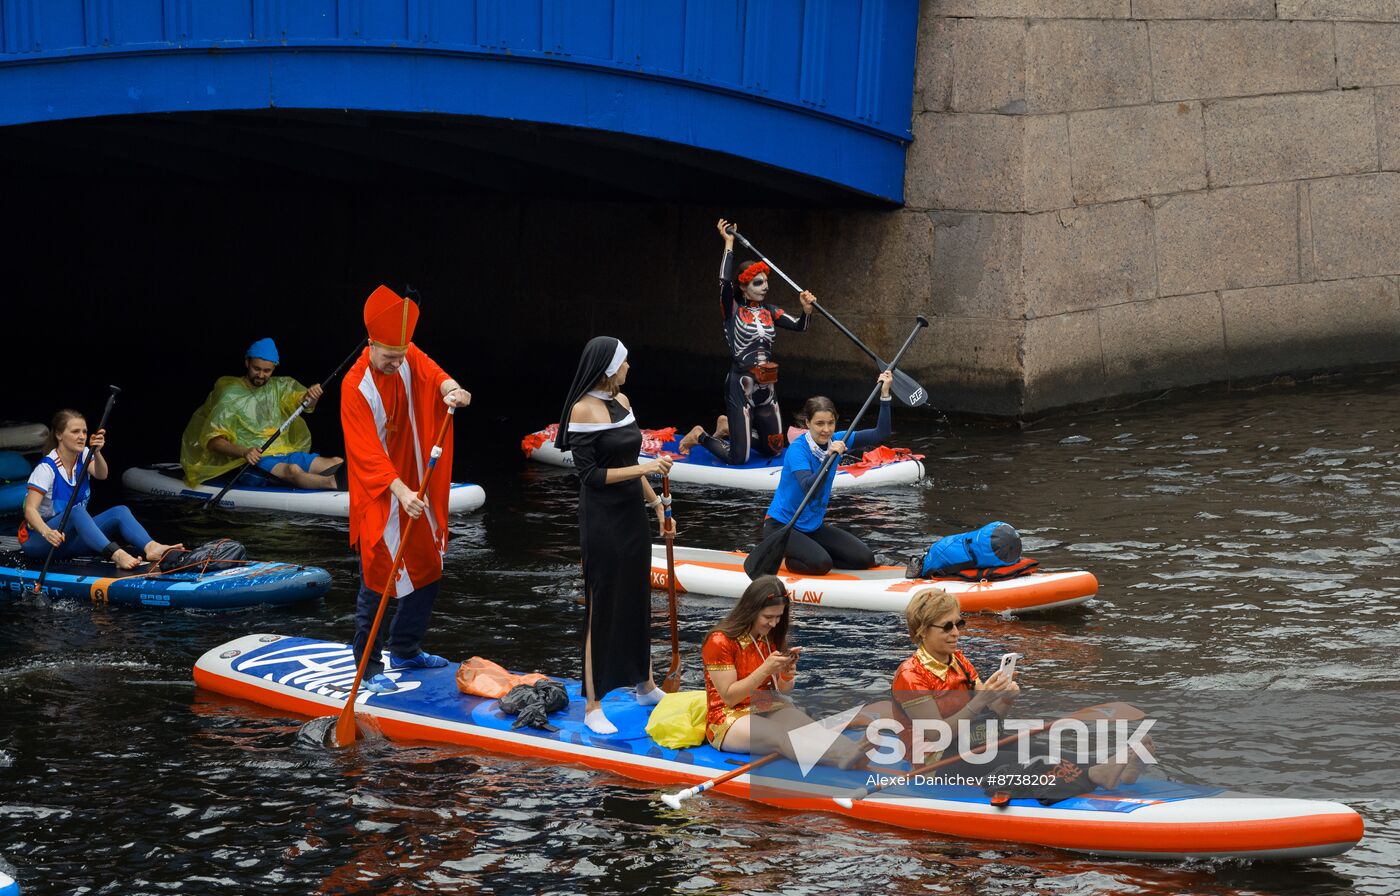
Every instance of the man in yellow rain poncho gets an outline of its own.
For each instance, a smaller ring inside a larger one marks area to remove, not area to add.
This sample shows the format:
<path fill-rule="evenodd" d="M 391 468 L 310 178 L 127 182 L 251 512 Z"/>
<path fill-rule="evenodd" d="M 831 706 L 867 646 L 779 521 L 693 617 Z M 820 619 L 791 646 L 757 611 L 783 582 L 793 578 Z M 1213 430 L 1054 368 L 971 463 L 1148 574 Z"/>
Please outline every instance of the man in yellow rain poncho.
<path fill-rule="evenodd" d="M 220 377 L 208 397 L 192 417 L 182 437 L 180 458 L 186 483 L 192 487 L 247 464 L 294 487 L 309 489 L 344 489 L 337 482 L 337 474 L 343 475 L 343 458 L 311 454 L 311 436 L 305 421 L 299 417 L 263 454 L 260 447 L 297 408 L 305 397 L 311 398 L 305 414 L 313 411 L 323 392 L 320 383 L 307 388 L 291 377 L 272 376 L 280 358 L 273 340 L 264 337 L 249 347 L 245 357 L 245 375 Z"/>

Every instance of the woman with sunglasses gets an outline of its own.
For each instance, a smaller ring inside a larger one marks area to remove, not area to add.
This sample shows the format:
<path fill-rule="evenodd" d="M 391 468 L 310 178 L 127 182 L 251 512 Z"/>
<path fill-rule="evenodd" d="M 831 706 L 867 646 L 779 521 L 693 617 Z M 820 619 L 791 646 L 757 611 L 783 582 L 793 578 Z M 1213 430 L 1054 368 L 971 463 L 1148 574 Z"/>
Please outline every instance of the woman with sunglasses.
<path fill-rule="evenodd" d="M 959 720 L 977 718 L 988 710 L 1003 717 L 1020 691 L 1012 674 L 1000 669 L 984 682 L 973 665 L 958 648 L 960 636 L 967 626 L 956 597 L 938 587 L 926 587 L 915 592 L 906 609 L 906 620 L 909 636 L 918 649 L 896 670 L 892 686 L 897 704 L 910 719 L 942 720 L 955 727 Z"/>
<path fill-rule="evenodd" d="M 735 606 L 708 635 L 702 648 L 708 704 L 706 738 L 716 749 L 728 752 L 764 754 L 778 752 L 796 761 L 789 733 L 814 721 L 782 696 L 792 691 L 801 647 L 789 647 L 787 641 L 791 626 L 790 604 L 783 582 L 775 576 L 761 576 L 749 585 Z M 862 757 L 858 745 L 845 737 L 839 738 L 820 761 L 847 769 Z"/>
<path fill-rule="evenodd" d="M 909 736 L 913 720 L 942 720 L 956 733 L 959 721 L 968 720 L 973 742 L 960 745 L 964 751 L 976 753 L 985 749 L 985 730 L 971 722 L 993 715 L 1004 718 L 1021 691 L 1011 671 L 1000 669 L 983 681 L 957 645 L 967 626 L 956 597 L 938 587 L 926 587 L 914 592 L 906 609 L 906 622 L 910 638 L 918 648 L 896 671 L 892 685 L 895 704 L 901 712 L 906 750 L 910 745 Z M 1107 789 L 1136 780 L 1142 768 L 1141 762 L 1086 765 L 1090 782 Z M 989 772 L 990 766 L 969 763 L 963 760 L 938 770 L 941 777 L 981 778 Z M 938 761 L 939 756 L 914 757 L 915 764 Z M 952 746 L 943 755 L 952 755 Z"/>
<path fill-rule="evenodd" d="M 803 312 L 796 317 L 768 302 L 769 266 L 761 261 L 746 261 L 736 269 L 733 247 L 735 225 L 721 218 L 716 225 L 724 244 L 720 274 L 720 295 L 725 336 L 732 363 L 725 382 L 725 415 L 717 424 L 717 434 L 709 435 L 698 425 L 680 442 L 679 451 L 685 455 L 693 444 L 701 444 L 719 459 L 733 465 L 746 464 L 752 451 L 763 457 L 773 457 L 782 451 L 785 439 L 776 395 L 777 365 L 771 361 L 777 327 L 805 333 L 815 298 L 808 290 L 799 294 Z M 729 441 L 725 442 L 718 432 L 727 419 Z"/>

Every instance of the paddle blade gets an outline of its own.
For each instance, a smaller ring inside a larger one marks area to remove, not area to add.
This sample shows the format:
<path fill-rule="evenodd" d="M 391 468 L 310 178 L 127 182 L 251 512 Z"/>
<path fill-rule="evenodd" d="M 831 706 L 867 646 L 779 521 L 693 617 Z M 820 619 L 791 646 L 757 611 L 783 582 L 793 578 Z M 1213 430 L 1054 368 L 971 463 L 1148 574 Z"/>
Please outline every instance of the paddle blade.
<path fill-rule="evenodd" d="M 916 381 L 902 371 L 896 368 L 893 372 L 893 378 L 891 391 L 895 398 L 907 407 L 920 407 L 929 403 L 929 396 L 926 390 Z M 888 367 L 887 362 L 878 359 L 878 364 L 882 370 Z"/>
<path fill-rule="evenodd" d="M 341 713 L 335 728 L 335 739 L 338 746 L 348 746 L 356 741 L 357 731 L 355 722 L 354 705 L 354 695 L 352 694 Z"/>
<path fill-rule="evenodd" d="M 776 574 L 782 563 L 791 529 L 790 525 L 766 538 L 750 552 L 744 563 L 744 569 L 750 579 L 754 580 L 761 576 Z"/>
<path fill-rule="evenodd" d="M 678 668 L 674 673 L 669 675 L 664 678 L 660 686 L 663 691 L 668 694 L 678 692 L 681 684 L 680 677 L 680 671 Z"/>

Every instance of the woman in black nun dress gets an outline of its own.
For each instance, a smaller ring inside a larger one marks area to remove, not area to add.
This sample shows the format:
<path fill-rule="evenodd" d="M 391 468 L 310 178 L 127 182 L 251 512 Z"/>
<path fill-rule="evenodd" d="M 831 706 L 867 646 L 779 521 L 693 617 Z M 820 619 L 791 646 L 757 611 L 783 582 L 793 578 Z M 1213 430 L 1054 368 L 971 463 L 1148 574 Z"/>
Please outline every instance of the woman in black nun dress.
<path fill-rule="evenodd" d="M 619 391 L 627 376 L 626 346 L 613 337 L 595 337 L 586 344 L 562 414 L 555 446 L 572 452 L 580 482 L 579 527 L 585 590 L 584 668 L 585 724 L 594 733 L 606 735 L 617 731 L 603 712 L 599 700 L 614 688 L 634 685 L 637 702 L 650 706 L 665 696 L 655 684 L 650 665 L 651 545 L 646 510 L 654 511 L 660 526 L 665 527 L 663 503 L 645 477 L 666 474 L 673 463 L 668 456 L 638 465 L 642 439 L 627 397 Z"/>

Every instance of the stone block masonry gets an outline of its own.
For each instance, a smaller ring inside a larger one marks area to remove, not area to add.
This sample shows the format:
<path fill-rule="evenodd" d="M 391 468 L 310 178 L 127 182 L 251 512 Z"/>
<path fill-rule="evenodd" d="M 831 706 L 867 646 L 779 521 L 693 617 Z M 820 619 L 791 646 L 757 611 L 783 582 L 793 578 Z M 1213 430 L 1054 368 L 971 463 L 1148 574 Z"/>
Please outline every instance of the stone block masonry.
<path fill-rule="evenodd" d="M 866 228 L 921 235 L 905 242 L 879 241 L 882 276 L 912 298 L 902 307 L 934 316 L 937 337 L 920 349 L 913 372 L 950 409 L 1015 414 L 1206 382 L 1400 361 L 1400 0 L 924 0 L 904 210 L 871 214 Z M 877 303 L 897 319 L 898 298 Z M 933 279 L 925 291 L 911 286 L 925 272 Z"/>

